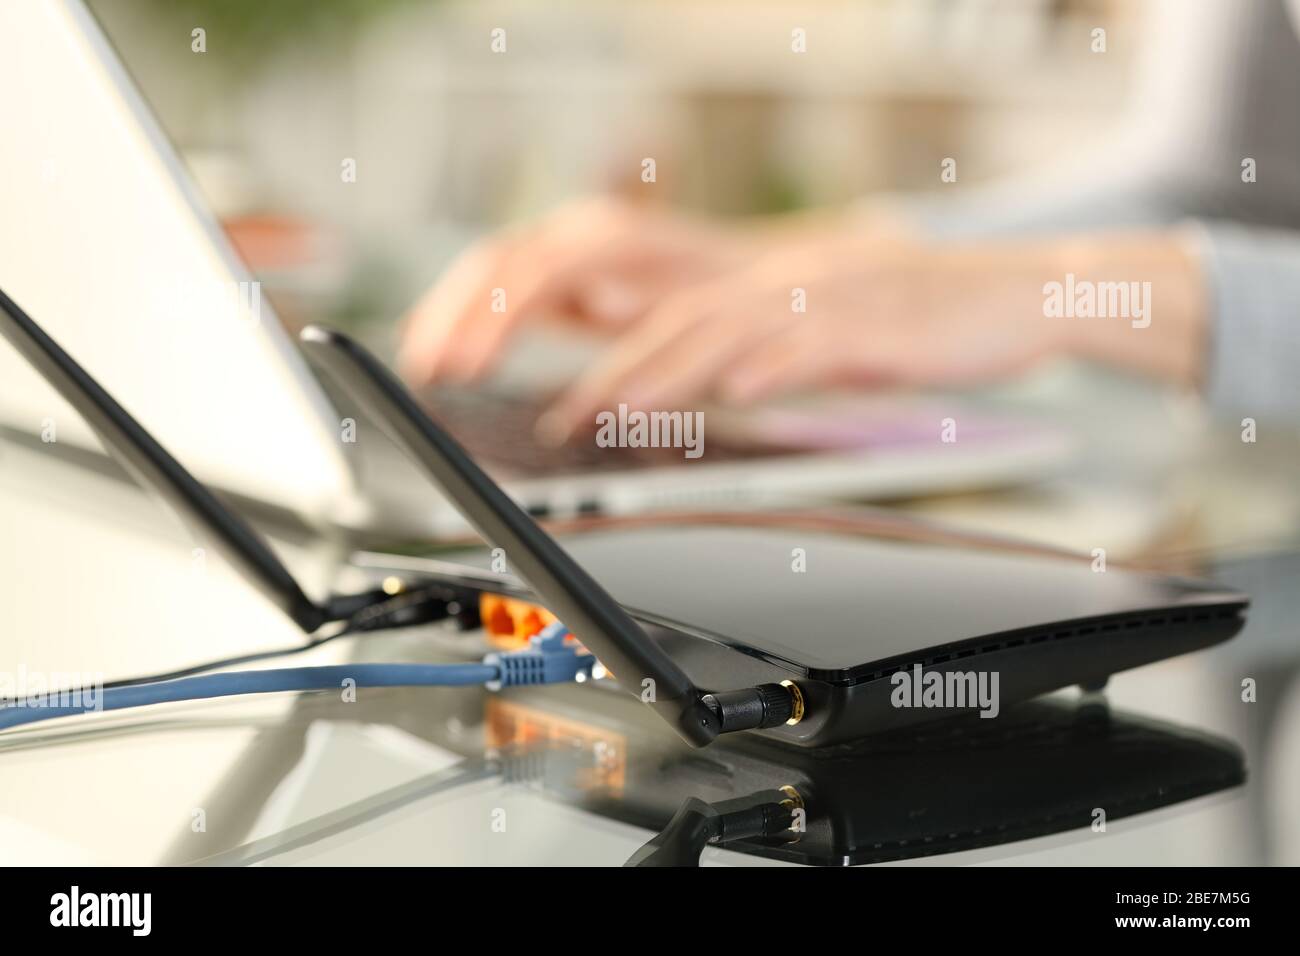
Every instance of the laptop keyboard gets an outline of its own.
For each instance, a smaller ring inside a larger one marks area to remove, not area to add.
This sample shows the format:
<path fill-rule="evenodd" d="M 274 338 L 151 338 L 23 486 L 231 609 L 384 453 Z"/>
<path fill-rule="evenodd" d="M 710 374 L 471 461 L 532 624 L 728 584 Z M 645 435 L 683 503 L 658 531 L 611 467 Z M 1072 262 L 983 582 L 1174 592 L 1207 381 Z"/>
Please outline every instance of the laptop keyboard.
<path fill-rule="evenodd" d="M 549 403 L 550 396 L 516 396 L 476 390 L 437 388 L 422 392 L 421 399 L 430 415 L 445 428 L 479 461 L 531 477 L 544 477 L 564 474 L 609 472 L 690 464 L 680 448 L 634 448 L 597 446 L 595 424 L 587 436 L 578 435 L 570 442 L 558 447 L 550 447 L 538 442 L 533 429 L 539 415 Z M 711 440 L 702 461 L 707 459 L 710 463 L 742 457 L 738 450 L 729 451 Z"/>

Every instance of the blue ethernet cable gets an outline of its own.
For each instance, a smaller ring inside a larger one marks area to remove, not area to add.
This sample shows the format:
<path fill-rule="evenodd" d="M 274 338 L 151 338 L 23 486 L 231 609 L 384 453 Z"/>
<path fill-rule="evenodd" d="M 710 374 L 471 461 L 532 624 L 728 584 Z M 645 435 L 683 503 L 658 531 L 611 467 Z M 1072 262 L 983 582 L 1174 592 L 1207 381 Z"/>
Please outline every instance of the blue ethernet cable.
<path fill-rule="evenodd" d="M 58 705 L 51 701 L 71 695 L 66 691 L 0 707 L 0 729 L 66 716 L 166 703 L 261 693 L 339 689 L 349 679 L 358 687 L 439 686 L 466 686 L 484 684 L 493 690 L 510 686 L 580 681 L 589 678 L 596 659 L 589 653 L 580 653 L 578 645 L 567 642 L 568 630 L 556 622 L 531 639 L 528 647 L 512 652 L 487 655 L 482 663 L 425 664 L 403 663 L 367 663 L 227 672 L 108 688 L 88 699 L 78 694 L 76 705 Z"/>

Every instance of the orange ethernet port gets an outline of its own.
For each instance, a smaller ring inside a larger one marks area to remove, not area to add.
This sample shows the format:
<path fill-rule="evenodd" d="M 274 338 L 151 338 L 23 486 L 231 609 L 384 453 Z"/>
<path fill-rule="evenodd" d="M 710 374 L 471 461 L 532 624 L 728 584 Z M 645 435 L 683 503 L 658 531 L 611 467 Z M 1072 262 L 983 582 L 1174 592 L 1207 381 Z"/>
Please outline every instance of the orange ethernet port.
<path fill-rule="evenodd" d="M 543 607 L 520 599 L 484 592 L 479 597 L 480 616 L 489 644 L 504 650 L 512 650 L 525 646 L 530 638 L 555 621 L 556 617 Z"/>

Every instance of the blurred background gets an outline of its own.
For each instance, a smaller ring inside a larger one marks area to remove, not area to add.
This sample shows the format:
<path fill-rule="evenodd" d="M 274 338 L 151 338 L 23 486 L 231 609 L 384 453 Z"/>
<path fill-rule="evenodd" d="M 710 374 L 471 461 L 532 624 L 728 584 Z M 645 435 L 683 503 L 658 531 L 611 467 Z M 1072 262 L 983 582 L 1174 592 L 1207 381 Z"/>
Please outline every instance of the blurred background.
<path fill-rule="evenodd" d="M 941 158 L 960 155 L 960 188 L 1041 171 L 1093 148 L 1126 120 L 1125 106 L 1139 78 L 1148 3 L 1112 0 L 836 0 L 800 3 L 666 0 L 523 2 L 420 0 L 278 0 L 90 0 L 92 8 L 283 321 L 292 328 L 318 320 L 350 328 L 391 356 L 401 315 L 473 238 L 598 191 L 731 217 L 937 193 Z M 1292 540 L 1300 517 L 1290 475 L 1291 447 L 1262 438 L 1251 461 L 1212 450 L 1214 441 L 1237 443 L 1237 429 L 1208 424 L 1194 399 L 1117 373 L 1056 364 L 988 393 L 1043 414 L 1080 437 L 1080 467 L 1062 483 L 916 505 L 951 521 L 1085 550 L 1103 535 L 1119 555 L 1234 542 Z M 792 54 L 792 29 L 802 29 L 815 60 Z M 639 180 L 644 157 L 657 160 L 656 183 Z M 493 30 L 506 27 L 506 56 L 492 52 Z M 1104 55 L 1091 50 L 1097 28 L 1107 31 Z M 207 52 L 192 52 L 193 31 L 202 28 Z M 356 182 L 342 182 L 345 160 L 356 162 Z M 1221 493 L 1244 479 L 1250 491 Z M 1283 469 L 1257 468 L 1270 455 Z"/>
<path fill-rule="evenodd" d="M 964 185 L 1043 165 L 1080 145 L 1079 128 L 1101 131 L 1121 113 L 1143 4 L 1110 0 L 893 0 L 743 3 L 732 0 L 497 2 L 254 0 L 93 0 L 92 7 L 285 320 L 389 321 L 401 313 L 468 239 L 490 228 L 538 214 L 564 199 L 600 191 L 730 216 L 842 204 L 876 192 L 936 190 L 939 158 L 959 155 Z M 791 54 L 794 28 L 804 29 L 816 62 Z M 1100 25 L 1113 37 L 1104 56 L 1090 53 L 1090 32 Z M 656 158 L 658 179 L 651 189 L 639 180 L 643 157 Z M 506 56 L 491 50 L 492 30 L 506 26 Z M 341 182 L 340 163 L 356 159 L 356 183 Z M 206 30 L 206 54 L 191 52 L 193 29 Z"/>

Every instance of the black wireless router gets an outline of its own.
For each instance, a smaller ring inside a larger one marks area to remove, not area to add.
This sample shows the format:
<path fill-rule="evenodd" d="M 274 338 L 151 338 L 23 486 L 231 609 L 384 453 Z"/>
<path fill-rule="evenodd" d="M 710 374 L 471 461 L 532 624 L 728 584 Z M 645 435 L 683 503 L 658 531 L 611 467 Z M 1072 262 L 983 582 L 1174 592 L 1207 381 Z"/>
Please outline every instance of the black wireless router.
<path fill-rule="evenodd" d="M 887 538 L 780 521 L 763 514 L 710 520 L 699 516 L 552 538 L 494 484 L 374 357 L 341 333 L 313 327 L 300 336 L 312 355 L 358 403 L 435 481 L 488 542 L 501 548 L 521 581 L 456 571 L 454 565 L 483 563 L 483 552 L 446 556 L 446 575 L 466 586 L 533 594 L 565 623 L 629 691 L 649 703 L 696 747 L 733 730 L 757 730 L 805 746 L 820 746 L 975 708 L 993 717 L 999 707 L 1070 685 L 1099 686 L 1113 673 L 1221 642 L 1242 628 L 1246 596 L 1203 583 L 1112 569 L 1096 574 L 1091 559 L 995 546 L 893 521 Z M 964 696 L 964 706 L 925 691 L 937 683 Z"/>
<path fill-rule="evenodd" d="M 760 513 L 738 528 L 687 520 L 676 524 L 574 535 L 561 546 L 499 488 L 373 356 L 340 332 L 308 327 L 301 341 L 353 399 L 422 467 L 490 544 L 502 548 L 522 581 L 492 580 L 456 565 L 430 587 L 469 591 L 529 588 L 599 658 L 621 686 L 650 705 L 692 746 L 703 746 L 722 733 L 756 729 L 804 746 L 819 746 L 958 711 L 992 712 L 1016 701 L 1071 684 L 1096 685 L 1112 673 L 1223 641 L 1240 629 L 1247 597 L 1209 585 L 1117 571 L 1093 574 L 1088 561 L 1052 555 L 1016 555 L 1007 550 L 896 534 L 889 540 L 823 528 L 780 526 Z M 212 545 L 309 635 L 335 621 L 351 626 L 386 597 L 381 593 L 335 596 L 320 604 L 309 598 L 259 535 L 197 480 L 14 302 L 0 290 L 0 333 L 77 409 L 127 467 L 209 535 Z M 404 622 L 400 616 L 385 615 L 386 627 Z M 796 554 L 809 570 L 794 570 Z"/>
<path fill-rule="evenodd" d="M 790 681 L 797 685 L 805 706 L 802 720 L 763 729 L 765 734 L 817 747 L 963 712 L 984 712 L 991 719 L 1013 703 L 1073 684 L 1097 689 L 1114 673 L 1223 641 L 1242 628 L 1245 596 L 1201 583 L 1121 570 L 1092 571 L 1092 559 L 965 536 L 936 536 L 933 528 L 865 511 L 852 516 L 808 512 L 751 516 L 721 513 L 591 522 L 596 527 L 556 538 L 697 686 L 712 688 Z M 437 553 L 438 575 L 468 587 L 539 600 L 522 582 L 490 572 L 490 551 L 475 549 Z M 947 689 L 950 682 L 968 694 L 964 706 L 927 706 L 925 685 Z M 791 570 L 794 549 L 806 555 L 807 572 Z M 613 674 L 640 694 L 640 677 L 627 682 L 616 668 Z M 978 697 L 982 676 L 986 702 Z"/>

